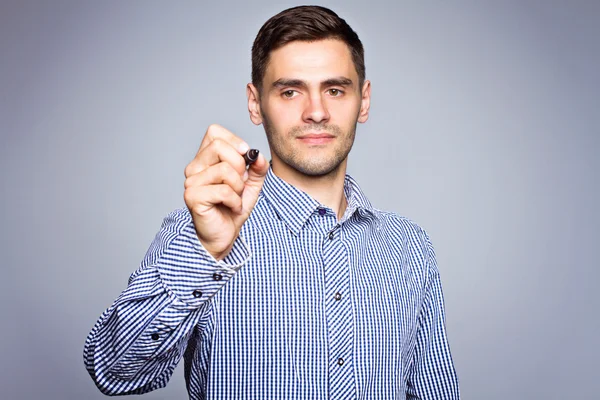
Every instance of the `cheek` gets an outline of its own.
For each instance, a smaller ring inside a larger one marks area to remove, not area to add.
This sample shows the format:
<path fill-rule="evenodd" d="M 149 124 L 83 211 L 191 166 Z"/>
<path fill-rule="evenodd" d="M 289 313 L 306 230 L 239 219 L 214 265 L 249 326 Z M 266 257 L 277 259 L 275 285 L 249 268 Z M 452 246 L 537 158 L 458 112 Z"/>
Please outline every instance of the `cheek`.
<path fill-rule="evenodd" d="M 302 109 L 300 102 L 288 101 L 290 102 L 277 102 L 272 105 L 267 112 L 273 125 L 274 125 L 281 129 L 289 130 L 285 128 L 291 127 L 297 125 L 301 121 Z"/>
<path fill-rule="evenodd" d="M 331 116 L 333 122 L 341 126 L 354 124 L 358 116 L 360 109 L 360 103 L 356 104 L 356 101 L 339 101 L 337 102 L 333 102 L 329 105 L 328 109 Z"/>

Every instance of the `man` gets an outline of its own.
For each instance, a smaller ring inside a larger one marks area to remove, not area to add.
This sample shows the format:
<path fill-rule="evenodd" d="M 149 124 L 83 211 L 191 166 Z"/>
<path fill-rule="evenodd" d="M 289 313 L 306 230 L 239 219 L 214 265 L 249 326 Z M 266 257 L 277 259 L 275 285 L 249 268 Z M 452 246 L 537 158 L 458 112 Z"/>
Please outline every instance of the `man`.
<path fill-rule="evenodd" d="M 356 124 L 368 120 L 371 90 L 365 75 L 363 47 L 356 33 L 331 10 L 315 6 L 290 8 L 271 18 L 260 30 L 252 48 L 252 82 L 246 87 L 251 122 L 264 125 L 272 156 L 271 166 L 261 154 L 247 169 L 244 157 L 250 146 L 218 124 L 209 127 L 194 160 L 187 164 L 184 196 L 186 207 L 168 215 L 138 270 L 131 275 L 127 289 L 101 317 L 86 340 L 84 358 L 87 369 L 101 391 L 107 395 L 139 394 L 165 386 L 180 358 L 185 357 L 185 373 L 190 399 L 405 399 L 459 399 L 458 384 L 445 332 L 443 297 L 433 249 L 425 231 L 407 219 L 373 208 L 352 177 L 346 175 L 347 157 L 354 140 Z"/>

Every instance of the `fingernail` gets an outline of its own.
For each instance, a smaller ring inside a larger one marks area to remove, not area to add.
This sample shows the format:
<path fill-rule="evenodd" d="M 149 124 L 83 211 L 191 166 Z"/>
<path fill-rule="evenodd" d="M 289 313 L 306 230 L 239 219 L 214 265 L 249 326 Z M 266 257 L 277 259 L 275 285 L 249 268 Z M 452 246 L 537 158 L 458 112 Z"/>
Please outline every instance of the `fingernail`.
<path fill-rule="evenodd" d="M 244 142 L 243 142 L 239 145 L 238 149 L 240 153 L 246 153 L 250 148 L 248 144 Z"/>
<path fill-rule="evenodd" d="M 246 182 L 248 178 L 248 172 L 247 169 L 244 173 L 243 177 L 243 181 Z"/>

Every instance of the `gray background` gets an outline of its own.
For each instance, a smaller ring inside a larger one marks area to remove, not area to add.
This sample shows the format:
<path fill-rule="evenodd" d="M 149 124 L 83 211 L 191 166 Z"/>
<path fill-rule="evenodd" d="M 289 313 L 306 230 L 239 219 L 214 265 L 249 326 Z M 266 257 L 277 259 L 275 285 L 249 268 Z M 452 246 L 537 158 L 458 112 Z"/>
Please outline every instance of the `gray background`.
<path fill-rule="evenodd" d="M 599 169 L 600 1 L 405 2 L 396 3 L 331 1 L 321 3 L 335 9 L 359 34 L 366 48 L 367 74 L 374 86 L 370 121 L 360 126 L 348 168 L 377 207 L 404 214 L 426 228 L 435 244 L 444 285 L 449 336 L 464 399 L 599 399 L 600 335 L 598 281 Z M 261 24 L 273 14 L 297 3 L 260 1 L 232 3 L 112 1 L 103 2 L 3 1 L 0 7 L 1 236 L 2 280 L 0 360 L 2 399 L 104 399 L 83 368 L 82 351 L 85 337 L 102 311 L 119 296 L 168 212 L 183 205 L 183 169 L 194 155 L 208 124 L 220 123 L 265 152 L 267 147 L 262 128 L 251 125 L 246 110 L 245 85 L 250 79 L 250 46 Z M 142 397 L 148 399 L 187 399 L 181 363 L 167 388 Z"/>

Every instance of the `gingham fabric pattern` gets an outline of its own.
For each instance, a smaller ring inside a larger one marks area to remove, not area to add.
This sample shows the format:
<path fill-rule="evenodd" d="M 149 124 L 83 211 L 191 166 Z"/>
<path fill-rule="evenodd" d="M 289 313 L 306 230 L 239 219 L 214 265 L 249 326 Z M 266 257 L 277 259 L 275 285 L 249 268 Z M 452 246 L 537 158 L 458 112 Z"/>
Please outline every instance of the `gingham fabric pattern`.
<path fill-rule="evenodd" d="M 168 215 L 137 270 L 131 275 L 126 289 L 100 317 L 84 344 L 84 364 L 98 388 L 107 395 L 142 394 L 165 386 L 179 361 L 184 360 L 189 399 L 459 399 L 459 388 L 446 334 L 443 293 L 433 247 L 425 231 L 406 218 L 373 208 L 353 178 L 346 176 L 344 190 L 349 205 L 339 221 L 333 211 L 279 178 L 270 169 L 257 203 L 225 260 L 217 261 L 203 248 L 197 237 L 188 208 L 178 209 Z"/>

